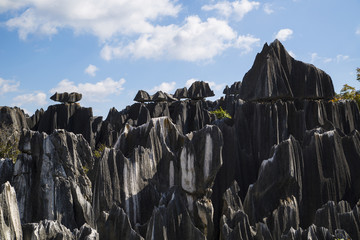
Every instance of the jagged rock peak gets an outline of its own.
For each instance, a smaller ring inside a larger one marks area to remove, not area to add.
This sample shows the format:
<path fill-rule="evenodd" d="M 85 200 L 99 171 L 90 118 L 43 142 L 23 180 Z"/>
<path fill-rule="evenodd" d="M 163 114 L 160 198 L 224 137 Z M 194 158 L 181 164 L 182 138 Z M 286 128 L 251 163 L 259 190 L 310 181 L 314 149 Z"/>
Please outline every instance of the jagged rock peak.
<path fill-rule="evenodd" d="M 148 102 L 152 100 L 151 96 L 145 91 L 143 90 L 139 90 L 134 99 L 134 101 L 141 102 Z"/>
<path fill-rule="evenodd" d="M 209 84 L 203 81 L 195 81 L 190 87 L 188 91 L 188 97 L 194 100 L 196 100 L 203 99 L 203 98 L 215 96 L 214 92 L 210 89 Z"/>
<path fill-rule="evenodd" d="M 74 103 L 79 101 L 82 99 L 82 95 L 83 94 L 74 92 L 70 93 L 66 92 L 62 93 L 57 93 L 57 92 L 52 96 L 50 98 L 51 100 L 64 103 Z"/>
<path fill-rule="evenodd" d="M 257 54 L 253 66 L 244 76 L 240 92 L 240 98 L 249 101 L 255 101 L 259 100 L 266 101 L 281 99 L 329 99 L 333 98 L 335 94 L 331 78 L 328 74 L 312 65 L 295 60 L 286 50 L 280 41 L 276 40 L 269 45 L 266 42 L 261 52 Z"/>
<path fill-rule="evenodd" d="M 228 95 L 236 95 L 240 93 L 240 91 L 242 83 L 241 81 L 237 81 L 239 82 L 234 82 L 229 88 L 227 84 L 224 90 L 223 89 L 223 94 Z"/>

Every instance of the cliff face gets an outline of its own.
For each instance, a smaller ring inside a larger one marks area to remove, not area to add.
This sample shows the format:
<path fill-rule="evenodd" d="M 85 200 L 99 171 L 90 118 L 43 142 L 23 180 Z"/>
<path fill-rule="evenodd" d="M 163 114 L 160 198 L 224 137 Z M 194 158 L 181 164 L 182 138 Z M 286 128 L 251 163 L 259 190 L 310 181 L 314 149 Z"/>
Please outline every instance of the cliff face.
<path fill-rule="evenodd" d="M 358 106 L 352 101 L 328 102 L 334 95 L 331 78 L 324 72 L 311 65 L 293 59 L 278 40 L 269 45 L 266 44 L 243 80 L 224 90 L 225 98 L 212 102 L 204 100 L 213 93 L 204 82 L 195 83 L 190 89 L 178 89 L 174 95 L 159 92 L 152 96 L 141 90 L 135 98 L 138 102 L 121 111 L 112 108 L 105 120 L 93 116 L 91 108 L 84 108 L 75 102 L 50 106 L 46 111 L 40 110 L 29 119 L 19 108 L 2 107 L 0 117 L 1 131 L 18 136 L 20 154 L 15 163 L 10 159 L 0 159 L 0 236 L 5 239 L 223 239 L 324 239 L 345 238 L 360 239 L 360 133 L 360 118 Z M 232 119 L 217 119 L 210 111 L 221 107 L 232 115 Z M 107 146 L 98 157 L 92 151 L 103 144 Z"/>

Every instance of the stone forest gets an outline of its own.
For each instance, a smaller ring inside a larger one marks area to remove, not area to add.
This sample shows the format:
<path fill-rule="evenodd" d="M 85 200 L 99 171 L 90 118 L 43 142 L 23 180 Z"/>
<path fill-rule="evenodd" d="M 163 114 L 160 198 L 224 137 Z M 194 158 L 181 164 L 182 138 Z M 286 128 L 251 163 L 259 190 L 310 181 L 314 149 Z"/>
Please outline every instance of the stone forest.
<path fill-rule="evenodd" d="M 112 108 L 105 119 L 93 115 L 92 108 L 85 108 L 78 103 L 82 97 L 81 93 L 56 93 L 50 98 L 59 103 L 37 111 L 30 117 L 17 107 L 0 107 L 0 140 L 15 154 L 0 159 L 0 239 L 182 239 L 242 239 L 247 240 L 360 239 L 360 121 L 359 108 L 355 101 L 347 100 L 334 101 L 335 92 L 331 78 L 328 74 L 312 65 L 292 58 L 279 41 L 275 40 L 271 45 L 265 44 L 261 52 L 257 54 L 253 65 L 241 81 L 225 88 L 222 97 L 215 101 L 205 100 L 214 94 L 206 82 L 195 82 L 188 88 L 177 89 L 173 94 L 158 92 L 151 96 L 141 89 L 134 98 L 135 103 L 120 111 Z"/>

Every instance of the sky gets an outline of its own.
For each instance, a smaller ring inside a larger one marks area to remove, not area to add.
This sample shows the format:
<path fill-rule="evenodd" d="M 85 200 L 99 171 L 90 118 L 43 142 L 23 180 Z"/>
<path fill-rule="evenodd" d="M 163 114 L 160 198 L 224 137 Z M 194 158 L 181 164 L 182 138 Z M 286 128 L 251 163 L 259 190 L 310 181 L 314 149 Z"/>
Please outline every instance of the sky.
<path fill-rule="evenodd" d="M 314 65 L 328 73 L 332 78 L 337 93 L 345 83 L 360 89 L 360 82 L 356 81 L 356 68 L 360 66 L 360 0 L 271 0 L 267 1 L 253 0 L 193 0 L 189 1 L 171 0 L 0 0 L 0 106 L 18 106 L 31 116 L 39 108 L 46 110 L 49 105 L 57 104 L 49 99 L 55 92 L 74 91 L 84 94 L 80 104 L 85 107 L 93 107 L 93 115 L 106 117 L 111 107 L 121 110 L 134 103 L 134 98 L 138 90 L 144 90 L 152 94 L 159 90 L 173 94 L 177 88 L 188 87 L 196 80 L 201 80 L 209 83 L 216 96 L 212 100 L 221 98 L 224 87 L 242 79 L 244 75 L 251 67 L 257 54 L 265 43 L 271 43 L 275 38 L 279 39 L 294 58 Z"/>

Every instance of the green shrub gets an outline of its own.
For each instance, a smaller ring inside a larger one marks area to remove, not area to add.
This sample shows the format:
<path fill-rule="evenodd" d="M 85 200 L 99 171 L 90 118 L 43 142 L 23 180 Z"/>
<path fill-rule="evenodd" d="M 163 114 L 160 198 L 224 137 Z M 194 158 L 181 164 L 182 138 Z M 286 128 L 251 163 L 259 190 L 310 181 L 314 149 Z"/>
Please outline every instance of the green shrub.
<path fill-rule="evenodd" d="M 95 158 L 100 158 L 106 147 L 106 145 L 104 144 L 100 144 L 100 145 L 97 149 L 93 151 L 93 154 Z"/>
<path fill-rule="evenodd" d="M 225 110 L 221 109 L 223 108 L 221 106 L 220 108 L 213 111 L 210 111 L 210 113 L 215 114 L 218 120 L 219 119 L 227 118 L 231 119 L 231 115 Z"/>
<path fill-rule="evenodd" d="M 345 84 L 341 90 L 340 94 L 336 94 L 336 96 L 330 101 L 335 102 L 342 100 L 354 100 L 358 105 L 360 108 L 360 91 L 355 91 L 357 90 L 353 87 L 346 84 Z"/>
<path fill-rule="evenodd" d="M 18 141 L 16 138 L 15 142 L 8 141 L 7 143 L 3 142 L 4 141 L 0 142 L 0 158 L 8 158 L 12 159 L 15 164 L 17 157 L 20 153 L 20 152 L 18 149 Z"/>

